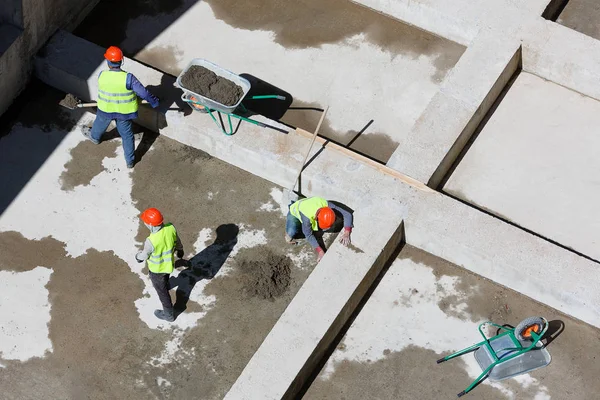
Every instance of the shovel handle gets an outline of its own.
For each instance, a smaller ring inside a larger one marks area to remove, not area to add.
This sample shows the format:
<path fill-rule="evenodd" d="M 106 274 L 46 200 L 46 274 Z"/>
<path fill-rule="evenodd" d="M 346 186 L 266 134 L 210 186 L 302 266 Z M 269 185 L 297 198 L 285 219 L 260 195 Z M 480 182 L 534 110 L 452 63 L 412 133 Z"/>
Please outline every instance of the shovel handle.
<path fill-rule="evenodd" d="M 97 102 L 92 102 L 88 103 L 78 103 L 76 107 L 79 108 L 97 107 Z M 145 100 L 144 100 L 140 103 L 143 104 L 147 104 L 149 103 Z"/>

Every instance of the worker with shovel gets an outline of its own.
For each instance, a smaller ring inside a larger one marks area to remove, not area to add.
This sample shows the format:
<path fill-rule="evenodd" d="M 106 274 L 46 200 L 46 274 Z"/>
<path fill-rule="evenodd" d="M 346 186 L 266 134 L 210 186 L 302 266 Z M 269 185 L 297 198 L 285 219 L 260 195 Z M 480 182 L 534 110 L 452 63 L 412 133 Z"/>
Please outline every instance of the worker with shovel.
<path fill-rule="evenodd" d="M 316 239 L 314 232 L 321 230 L 326 231 L 332 228 L 336 220 L 336 216 L 335 211 L 338 211 L 343 217 L 344 228 L 339 240 L 343 245 L 348 246 L 351 244 L 351 233 L 353 225 L 353 217 L 351 213 L 339 206 L 320 197 L 312 197 L 299 200 L 290 204 L 286 222 L 286 229 L 285 240 L 292 245 L 297 243 L 297 239 L 302 233 L 318 254 L 318 261 L 321 260 L 325 252 Z"/>
<path fill-rule="evenodd" d="M 104 57 L 107 61 L 109 70 L 101 72 L 98 79 L 97 114 L 91 130 L 84 130 L 83 134 L 95 144 L 99 144 L 104 133 L 112 120 L 116 121 L 117 130 L 122 138 L 123 147 L 128 168 L 133 168 L 135 161 L 135 151 L 134 134 L 132 128 L 132 121 L 138 117 L 138 96 L 146 101 L 154 108 L 158 107 L 159 99 L 148 91 L 137 79 L 133 74 L 125 72 L 121 68 L 123 60 L 123 53 L 118 47 L 112 46 L 106 50 Z"/>
<path fill-rule="evenodd" d="M 162 311 L 157 309 L 154 313 L 157 318 L 172 323 L 175 319 L 173 304 L 169 292 L 169 278 L 174 269 L 174 253 L 180 260 L 184 255 L 183 246 L 173 225 L 169 223 L 165 223 L 162 215 L 158 209 L 154 208 L 148 208 L 142 213 L 140 217 L 151 233 L 144 243 L 144 248 L 135 257 L 139 263 L 147 261 L 150 279 L 158 295 L 163 307 Z"/>

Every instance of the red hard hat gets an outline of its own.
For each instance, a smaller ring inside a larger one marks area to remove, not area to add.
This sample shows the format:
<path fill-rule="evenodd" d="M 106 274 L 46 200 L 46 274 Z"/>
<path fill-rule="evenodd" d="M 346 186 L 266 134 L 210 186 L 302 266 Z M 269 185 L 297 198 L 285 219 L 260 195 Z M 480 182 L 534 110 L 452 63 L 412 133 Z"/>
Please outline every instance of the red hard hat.
<path fill-rule="evenodd" d="M 163 217 L 159 210 L 155 208 L 147 208 L 141 215 L 141 220 L 151 226 L 158 226 L 163 223 Z"/>
<path fill-rule="evenodd" d="M 119 48 L 115 46 L 110 46 L 106 51 L 104 55 L 104 56 L 108 61 L 115 62 L 121 62 L 123 59 L 123 53 L 120 48 Z"/>
<path fill-rule="evenodd" d="M 328 229 L 334 224 L 336 217 L 334 211 L 329 207 L 322 207 L 317 211 L 317 215 L 318 224 L 321 229 Z"/>

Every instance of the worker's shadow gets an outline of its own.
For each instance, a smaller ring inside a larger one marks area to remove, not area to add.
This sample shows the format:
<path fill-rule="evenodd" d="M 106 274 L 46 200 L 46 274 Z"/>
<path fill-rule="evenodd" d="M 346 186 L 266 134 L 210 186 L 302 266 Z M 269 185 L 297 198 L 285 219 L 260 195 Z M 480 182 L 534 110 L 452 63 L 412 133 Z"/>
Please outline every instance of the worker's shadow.
<path fill-rule="evenodd" d="M 182 90 L 175 86 L 175 78 L 167 74 L 163 74 L 160 85 L 150 85 L 146 86 L 148 91 L 159 98 L 160 100 L 159 106 L 154 111 L 157 119 L 156 124 L 159 130 L 168 126 L 166 115 L 167 111 L 174 111 L 181 112 L 183 116 L 189 116 L 193 111 L 181 97 L 183 93 Z M 144 112 L 151 108 L 150 105 L 145 104 L 140 106 L 140 112 Z"/>
<path fill-rule="evenodd" d="M 188 302 L 193 289 L 198 282 L 203 279 L 211 279 L 216 276 L 221 268 L 224 264 L 237 243 L 237 238 L 239 231 L 239 227 L 234 224 L 226 224 L 219 226 L 216 230 L 217 237 L 214 242 L 206 248 L 188 260 L 180 260 L 176 263 L 176 267 L 186 266 L 186 268 L 180 272 L 178 276 L 170 278 L 169 283 L 170 288 L 177 287 L 176 294 L 176 300 L 174 306 L 176 314 L 182 313 L 187 307 Z"/>

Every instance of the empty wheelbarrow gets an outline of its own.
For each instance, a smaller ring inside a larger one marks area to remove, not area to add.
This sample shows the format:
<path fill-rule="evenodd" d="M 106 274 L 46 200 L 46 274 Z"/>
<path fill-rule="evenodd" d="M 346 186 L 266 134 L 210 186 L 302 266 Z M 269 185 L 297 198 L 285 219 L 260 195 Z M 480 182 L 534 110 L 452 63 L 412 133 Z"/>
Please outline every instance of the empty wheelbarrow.
<path fill-rule="evenodd" d="M 474 351 L 474 357 L 483 371 L 463 392 L 458 393 L 458 398 L 469 392 L 487 377 L 491 380 L 498 381 L 506 379 L 547 366 L 551 361 L 551 356 L 541 341 L 548 328 L 548 321 L 542 317 L 531 317 L 524 320 L 513 329 L 490 322 L 485 322 L 479 325 L 478 330 L 485 340 L 437 360 L 438 364 Z M 498 332 L 504 331 L 489 339 L 483 331 L 483 327 L 490 325 L 498 328 Z"/>
<path fill-rule="evenodd" d="M 239 110 L 243 113 L 247 111 L 242 102 L 246 97 L 251 87 L 250 82 L 246 79 L 211 62 L 198 58 L 192 60 L 184 70 L 179 75 L 176 82 L 178 87 L 183 90 L 182 98 L 193 110 L 201 112 L 208 113 L 223 133 L 230 136 L 234 133 L 233 126 L 231 121 L 231 117 L 248 122 L 261 127 L 267 127 L 267 125 L 255 120 L 236 114 L 235 111 Z M 182 84 L 182 78 L 192 66 L 201 66 L 213 72 L 218 76 L 226 79 L 234 83 L 242 88 L 243 92 L 236 104 L 228 106 L 220 103 L 210 98 L 194 92 Z M 256 100 L 269 99 L 285 100 L 285 97 L 280 95 L 259 95 L 248 97 Z M 227 130 L 223 123 L 219 123 L 213 113 L 217 112 L 219 116 L 224 113 L 227 117 L 229 130 Z"/>

